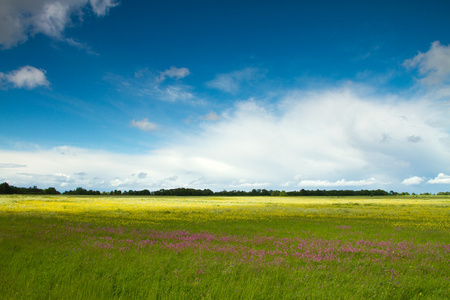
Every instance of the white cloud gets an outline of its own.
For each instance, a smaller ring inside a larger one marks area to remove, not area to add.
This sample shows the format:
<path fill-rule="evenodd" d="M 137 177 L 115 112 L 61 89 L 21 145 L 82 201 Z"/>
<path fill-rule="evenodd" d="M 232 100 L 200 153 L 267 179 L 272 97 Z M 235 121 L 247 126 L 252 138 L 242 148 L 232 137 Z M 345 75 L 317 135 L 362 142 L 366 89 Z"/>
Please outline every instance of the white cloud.
<path fill-rule="evenodd" d="M 22 42 L 26 41 L 30 36 L 41 33 L 49 36 L 53 38 L 61 38 L 66 27 L 71 24 L 71 16 L 80 13 L 82 8 L 89 4 L 95 15 L 100 16 L 106 15 L 109 9 L 117 5 L 118 1 L 108 0 L 13 0 L 4 0 L 0 2 L 0 46 L 6 49 L 11 48 Z"/>
<path fill-rule="evenodd" d="M 412 59 L 405 60 L 404 66 L 410 68 L 417 68 L 421 77 L 421 81 L 427 84 L 439 84 L 445 82 L 449 82 L 450 76 L 450 46 L 441 45 L 439 41 L 432 42 L 431 48 L 425 53 L 420 52 Z"/>
<path fill-rule="evenodd" d="M 247 68 L 245 69 L 224 74 L 219 74 L 212 80 L 206 83 L 206 87 L 217 89 L 229 93 L 234 93 L 238 92 L 243 84 L 248 84 L 257 80 L 261 79 L 265 74 L 256 68 Z"/>
<path fill-rule="evenodd" d="M 58 186 L 65 186 L 68 184 L 76 182 L 70 175 L 62 174 L 63 173 L 47 174 L 25 173 L 17 173 L 15 174 L 23 178 L 28 178 L 33 181 L 36 182 L 50 182 L 52 187 L 56 183 L 60 185 Z"/>
<path fill-rule="evenodd" d="M 51 37 L 59 38 L 69 20 L 69 14 L 70 12 L 68 3 L 54 2 L 52 3 L 45 3 L 45 4 L 40 14 L 36 16 L 33 22 L 34 28 L 36 33 L 42 33 L 47 35 Z"/>
<path fill-rule="evenodd" d="M 372 185 L 377 183 L 376 179 L 374 178 L 368 178 L 370 179 L 356 180 L 352 180 L 348 181 L 344 179 L 339 180 L 332 182 L 325 180 L 303 180 L 298 183 L 299 188 L 300 187 L 346 187 L 367 186 Z"/>
<path fill-rule="evenodd" d="M 234 109 L 217 122 L 210 123 L 200 137 L 190 142 L 190 146 L 186 146 L 176 155 L 185 159 L 194 156 L 208 158 L 225 164 L 228 168 L 220 168 L 222 176 L 232 178 L 239 177 L 254 182 L 288 182 L 298 175 L 304 178 L 313 178 L 333 183 L 339 178 L 355 178 L 355 181 L 344 181 L 340 184 L 375 185 L 372 181 L 368 181 L 364 178 L 376 178 L 378 184 L 395 181 L 400 182 L 397 178 L 406 172 L 410 172 L 424 168 L 433 169 L 442 166 L 443 161 L 450 162 L 450 154 L 441 140 L 448 135 L 445 128 L 435 127 L 429 122 L 447 118 L 445 113 L 440 114 L 436 112 L 437 108 L 418 100 L 403 101 L 396 99 L 378 99 L 362 98 L 348 89 L 338 89 L 333 91 L 304 93 L 294 92 L 287 96 L 281 104 L 270 107 L 254 101 L 239 102 Z M 426 143 L 412 143 L 407 139 L 412 136 L 421 136 Z M 390 136 L 389 140 L 383 139 L 386 135 Z"/>
<path fill-rule="evenodd" d="M 430 180 L 426 183 L 431 184 L 450 184 L 450 175 L 447 175 L 443 173 L 439 173 L 438 176 L 433 179 Z"/>
<path fill-rule="evenodd" d="M 45 75 L 45 70 L 40 69 L 30 66 L 23 66 L 23 67 L 5 74 L 0 72 L 0 86 L 7 86 L 5 87 L 11 86 L 15 88 L 23 88 L 32 89 L 37 87 L 42 86 L 48 87 L 50 84 Z"/>
<path fill-rule="evenodd" d="M 153 131 L 157 129 L 157 125 L 154 123 L 149 121 L 148 118 L 144 118 L 144 119 L 137 121 L 134 118 L 130 123 L 131 127 L 135 127 L 143 131 L 149 131 L 147 132 Z"/>
<path fill-rule="evenodd" d="M 118 1 L 114 0 L 89 0 L 92 9 L 97 16 L 104 16 L 110 11 L 108 10 L 118 5 L 119 3 Z"/>
<path fill-rule="evenodd" d="M 231 182 L 230 187 L 230 189 L 240 189 L 247 190 L 257 188 L 266 188 L 270 186 L 270 183 L 266 182 L 247 182 L 247 180 L 243 179 L 239 179 L 241 180 L 238 180 Z"/>
<path fill-rule="evenodd" d="M 407 178 L 403 180 L 401 184 L 406 185 L 417 185 L 421 184 L 424 180 L 424 178 L 416 176 L 412 176 L 414 177 Z"/>
<path fill-rule="evenodd" d="M 164 71 L 160 72 L 159 79 L 160 81 L 164 81 L 167 77 L 172 78 L 180 79 L 186 77 L 190 74 L 190 72 L 188 68 L 179 68 L 172 66 L 171 68 Z"/>
<path fill-rule="evenodd" d="M 303 93 L 294 90 L 278 103 L 270 105 L 254 100 L 239 102 L 230 110 L 221 114 L 222 118 L 214 122 L 203 122 L 200 132 L 184 135 L 172 135 L 171 139 L 165 141 L 165 146 L 141 155 L 121 154 L 85 149 L 62 147 L 49 150 L 19 151 L 0 150 L 1 163 L 26 165 L 19 175 L 15 169 L 0 168 L 0 179 L 7 178 L 11 183 L 26 186 L 37 184 L 50 185 L 60 182 L 69 187 L 83 186 L 101 189 L 113 186 L 123 189 L 138 188 L 153 189 L 188 186 L 196 188 L 227 189 L 238 187 L 285 188 L 287 182 L 292 188 L 300 188 L 293 183 L 311 187 L 343 187 L 350 186 L 375 189 L 387 187 L 396 190 L 419 180 L 413 177 L 405 180 L 404 174 L 426 174 L 450 171 L 442 166 L 450 166 L 450 153 L 446 143 L 450 138 L 446 121 L 449 112 L 429 102 L 415 99 L 402 100 L 385 96 L 374 98 L 349 88 L 340 88 L 328 91 Z M 85 171 L 86 177 L 50 177 L 33 179 L 29 174 L 52 176 L 56 174 L 72 174 Z M 146 119 L 135 121 L 133 126 L 143 129 L 153 130 L 154 126 Z M 445 183 L 450 180 L 450 176 L 442 174 L 428 183 Z M 410 137 L 421 137 L 421 142 L 413 142 L 418 139 Z M 146 177 L 135 174 L 146 173 Z"/>

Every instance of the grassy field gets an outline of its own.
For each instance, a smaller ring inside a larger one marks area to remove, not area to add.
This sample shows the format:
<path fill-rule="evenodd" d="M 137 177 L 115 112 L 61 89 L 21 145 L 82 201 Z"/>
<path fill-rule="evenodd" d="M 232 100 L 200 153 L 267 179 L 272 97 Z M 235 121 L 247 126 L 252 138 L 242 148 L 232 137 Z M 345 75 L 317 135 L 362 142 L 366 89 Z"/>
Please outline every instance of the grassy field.
<path fill-rule="evenodd" d="M 450 198 L 445 196 L 339 198 L 303 197 L 138 197 L 26 196 L 0 196 L 0 299 L 368 299 L 450 299 Z"/>

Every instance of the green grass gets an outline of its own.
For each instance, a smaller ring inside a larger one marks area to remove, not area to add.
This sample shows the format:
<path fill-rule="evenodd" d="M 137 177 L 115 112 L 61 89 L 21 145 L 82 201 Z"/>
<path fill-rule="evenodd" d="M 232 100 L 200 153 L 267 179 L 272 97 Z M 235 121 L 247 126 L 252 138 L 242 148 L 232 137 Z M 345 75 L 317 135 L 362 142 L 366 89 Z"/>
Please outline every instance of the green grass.
<path fill-rule="evenodd" d="M 287 198 L 284 204 L 274 203 L 278 199 L 262 198 L 244 200 L 240 206 L 224 204 L 215 198 L 197 198 L 197 205 L 183 206 L 184 201 L 195 202 L 193 198 L 185 199 L 163 198 L 153 199 L 125 197 L 106 210 L 96 210 L 102 205 L 109 205 L 115 199 L 105 197 L 91 198 L 57 197 L 0 197 L 0 299 L 369 299 L 448 299 L 450 295 L 450 236 L 445 217 L 449 214 L 450 198 L 426 199 L 412 203 L 411 198 L 397 199 L 395 204 L 388 197 L 379 202 L 353 198 L 335 200 L 323 199 L 323 203 L 317 199 Z M 407 205 L 398 217 L 402 222 L 397 222 L 392 208 L 401 205 L 402 201 Z M 88 204 L 92 209 L 76 208 L 79 203 Z M 136 207 L 138 203 L 151 203 L 150 207 Z M 59 208 L 56 203 L 65 203 L 69 208 Z M 156 203 L 167 203 L 156 210 Z M 410 219 L 407 210 L 415 214 Z M 210 209 L 201 209 L 212 203 Z M 261 203 L 264 207 L 256 206 L 255 202 Z"/>

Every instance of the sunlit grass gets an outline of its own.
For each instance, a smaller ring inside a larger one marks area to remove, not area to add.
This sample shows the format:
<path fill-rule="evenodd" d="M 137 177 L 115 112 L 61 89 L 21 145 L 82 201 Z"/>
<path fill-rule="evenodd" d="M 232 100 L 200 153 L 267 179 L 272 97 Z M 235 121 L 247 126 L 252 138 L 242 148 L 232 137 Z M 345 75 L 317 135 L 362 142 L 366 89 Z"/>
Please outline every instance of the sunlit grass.
<path fill-rule="evenodd" d="M 163 299 L 238 298 L 271 299 L 322 298 L 360 299 L 373 298 L 386 299 L 399 298 L 410 299 L 423 297 L 441 299 L 450 297 L 450 198 L 433 196 L 421 197 L 240 197 L 141 197 L 23 196 L 0 196 L 0 295 L 7 299 L 85 299 L 138 298 Z"/>

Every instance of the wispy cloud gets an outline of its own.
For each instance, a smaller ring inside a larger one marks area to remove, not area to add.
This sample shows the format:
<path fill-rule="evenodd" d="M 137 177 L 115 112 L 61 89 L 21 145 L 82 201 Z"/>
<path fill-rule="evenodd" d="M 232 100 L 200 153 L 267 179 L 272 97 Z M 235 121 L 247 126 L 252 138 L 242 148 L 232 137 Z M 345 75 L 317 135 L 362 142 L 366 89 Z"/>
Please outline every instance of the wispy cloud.
<path fill-rule="evenodd" d="M 136 71 L 132 78 L 115 75 L 106 76 L 105 79 L 119 86 L 120 92 L 130 93 L 135 96 L 147 98 L 153 100 L 172 102 L 183 102 L 193 104 L 198 104 L 204 102 L 197 97 L 193 91 L 193 87 L 178 80 L 188 76 L 190 73 L 189 69 L 183 67 L 183 68 L 172 67 L 164 71 L 149 71 L 147 68 Z"/>
<path fill-rule="evenodd" d="M 144 118 L 144 119 L 138 121 L 134 119 L 130 122 L 131 127 L 135 127 L 143 131 L 145 131 L 150 132 L 155 130 L 159 127 L 154 123 L 149 121 L 148 118 Z"/>
<path fill-rule="evenodd" d="M 23 164 L 9 163 L 0 163 L 0 168 L 23 168 L 28 166 Z"/>
<path fill-rule="evenodd" d="M 41 69 L 36 68 L 31 66 L 23 66 L 23 67 L 5 74 L 0 72 L 0 87 L 7 88 L 11 87 L 16 88 L 20 88 L 33 89 L 40 86 L 48 87 L 50 84 L 45 75 L 46 71 Z"/>
<path fill-rule="evenodd" d="M 91 47 L 85 43 L 80 42 L 75 40 L 72 38 L 66 38 L 65 40 L 67 44 L 68 44 L 79 49 L 84 50 L 89 54 L 94 55 L 99 55 L 97 52 L 93 51 Z"/>
<path fill-rule="evenodd" d="M 243 85 L 247 85 L 257 81 L 265 76 L 265 72 L 262 71 L 256 68 L 247 68 L 245 69 L 236 71 L 229 73 L 215 75 L 217 76 L 214 79 L 206 83 L 206 86 L 210 88 L 217 89 L 224 92 L 231 93 L 236 93 L 240 90 Z"/>
<path fill-rule="evenodd" d="M 216 121 L 222 118 L 220 117 L 222 116 L 220 116 L 216 113 L 212 111 L 207 114 L 199 117 L 200 120 L 209 121 Z"/>
<path fill-rule="evenodd" d="M 179 85 L 171 85 L 163 87 L 159 87 L 155 89 L 153 94 L 153 95 L 157 95 L 158 99 L 171 102 L 175 102 L 179 101 L 186 102 L 195 101 L 195 97 L 191 90 L 193 88 L 187 85 L 177 84 Z"/>
<path fill-rule="evenodd" d="M 113 0 L 23 0 L 19 1 L 15 0 L 4 0 L 0 2 L 0 46 L 6 49 L 11 48 L 20 43 L 24 42 L 30 37 L 40 33 L 44 34 L 50 37 L 62 40 L 65 28 L 72 23 L 72 15 L 80 14 L 82 8 L 89 6 L 96 16 L 103 16 L 107 14 L 110 8 L 118 5 L 118 2 Z"/>

